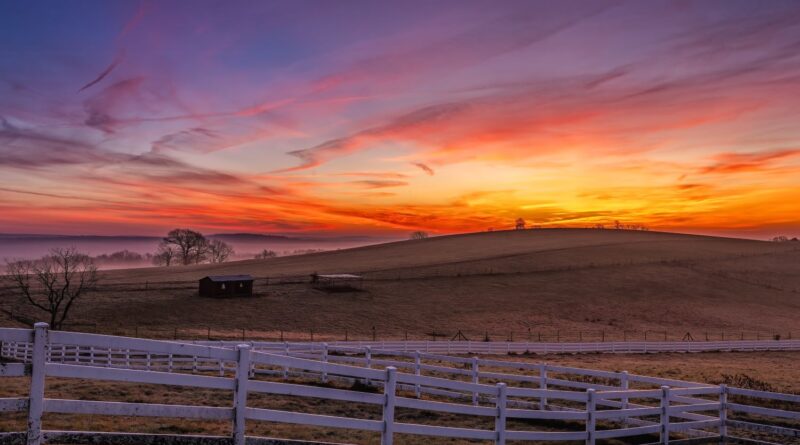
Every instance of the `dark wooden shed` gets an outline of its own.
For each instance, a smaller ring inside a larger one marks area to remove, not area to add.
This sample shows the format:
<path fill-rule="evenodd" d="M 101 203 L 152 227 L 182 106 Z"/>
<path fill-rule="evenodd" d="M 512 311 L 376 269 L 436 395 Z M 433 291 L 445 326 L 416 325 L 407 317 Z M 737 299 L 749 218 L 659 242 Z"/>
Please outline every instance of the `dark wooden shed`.
<path fill-rule="evenodd" d="M 226 275 L 222 276 L 207 276 L 199 280 L 199 295 L 202 297 L 215 297 L 219 298 L 232 297 L 245 297 L 252 296 L 253 292 L 253 283 L 254 279 L 249 275 Z"/>

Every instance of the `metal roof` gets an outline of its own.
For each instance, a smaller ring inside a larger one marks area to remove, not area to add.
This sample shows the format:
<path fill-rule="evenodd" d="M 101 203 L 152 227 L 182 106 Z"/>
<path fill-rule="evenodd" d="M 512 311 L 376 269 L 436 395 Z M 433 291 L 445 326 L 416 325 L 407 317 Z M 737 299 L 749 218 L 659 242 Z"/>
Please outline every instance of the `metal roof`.
<path fill-rule="evenodd" d="M 253 281 L 253 277 L 250 275 L 220 275 L 216 276 L 208 276 L 204 278 L 210 279 L 213 282 L 220 282 L 243 281 Z"/>

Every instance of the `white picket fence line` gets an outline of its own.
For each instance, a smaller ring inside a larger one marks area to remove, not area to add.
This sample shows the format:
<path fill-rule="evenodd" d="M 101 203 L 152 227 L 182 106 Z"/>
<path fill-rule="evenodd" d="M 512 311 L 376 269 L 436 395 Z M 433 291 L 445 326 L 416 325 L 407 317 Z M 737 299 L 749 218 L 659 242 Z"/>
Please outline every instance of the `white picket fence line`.
<path fill-rule="evenodd" d="M 31 375 L 30 397 L 0 399 L 0 411 L 28 411 L 28 445 L 42 444 L 41 414 L 46 412 L 167 417 L 231 420 L 235 444 L 244 444 L 244 427 L 246 420 L 279 422 L 380 432 L 383 444 L 391 444 L 395 433 L 488 440 L 503 444 L 507 440 L 585 441 L 592 444 L 598 439 L 659 433 L 661 443 L 669 443 L 671 431 L 696 436 L 727 437 L 727 427 L 748 428 L 747 422 L 727 421 L 729 410 L 787 420 L 800 420 L 800 412 L 726 402 L 728 394 L 800 404 L 800 396 L 747 390 L 631 374 L 529 363 L 449 356 L 428 352 L 391 350 L 389 342 L 381 343 L 386 349 L 371 346 L 271 343 L 203 345 L 66 332 L 49 331 L 45 324 L 38 324 L 35 330 L 0 329 L 0 354 L 32 364 L 10 363 L 0 366 L 0 376 Z M 43 390 L 45 376 L 187 386 L 231 390 L 234 394 L 232 407 L 217 407 L 45 399 Z M 381 406 L 382 420 L 359 419 L 247 407 L 247 394 L 254 392 L 347 401 Z M 395 422 L 395 407 L 495 418 L 495 430 L 424 425 Z M 381 394 L 254 379 L 259 374 L 286 378 L 291 374 L 315 378 L 359 380 L 384 389 Z M 585 427 L 578 431 L 510 431 L 505 427 L 508 418 L 561 420 L 579 422 Z M 800 430 L 755 423 L 753 429 L 800 437 Z M 603 383 L 569 380 L 568 376 L 601 379 Z M 517 384 L 533 384 L 539 388 L 509 386 L 501 380 Z M 397 390 L 413 391 L 414 397 L 399 397 Z M 443 401 L 420 399 L 423 394 L 448 400 Z M 633 390 L 632 385 L 661 387 Z M 609 429 L 597 430 L 598 419 Z"/>
<path fill-rule="evenodd" d="M 536 342 L 524 341 L 514 342 L 452 341 L 354 341 L 314 342 L 297 342 L 288 344 L 300 347 L 311 345 L 318 347 L 325 343 L 331 347 L 369 347 L 377 349 L 407 352 L 419 351 L 428 353 L 449 354 L 540 354 L 581 353 L 644 353 L 677 352 L 681 353 L 722 351 L 727 352 L 784 351 L 800 351 L 800 338 L 791 340 L 741 340 L 719 341 L 636 341 L 614 342 Z M 280 351 L 287 342 L 263 342 L 248 342 L 265 351 Z M 243 343 L 227 341 L 196 341 L 192 343 L 212 345 L 226 345 Z"/>

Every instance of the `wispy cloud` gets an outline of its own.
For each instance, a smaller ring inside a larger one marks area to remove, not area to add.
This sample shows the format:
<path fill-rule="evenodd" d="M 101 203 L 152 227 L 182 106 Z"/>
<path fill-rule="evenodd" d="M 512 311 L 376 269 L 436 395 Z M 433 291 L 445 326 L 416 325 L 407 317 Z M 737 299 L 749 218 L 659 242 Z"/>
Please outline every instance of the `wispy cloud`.
<path fill-rule="evenodd" d="M 404 181 L 390 180 L 361 180 L 357 181 L 353 181 L 350 183 L 369 189 L 374 189 L 396 187 L 407 185 L 408 183 Z"/>
<path fill-rule="evenodd" d="M 424 172 L 430 176 L 433 176 L 435 173 L 433 169 L 427 165 L 423 163 L 419 162 L 413 162 L 412 165 L 413 165 L 420 169 Z"/>
<path fill-rule="evenodd" d="M 774 165 L 779 161 L 800 156 L 800 149 L 780 149 L 761 152 L 737 153 L 720 153 L 714 157 L 714 164 L 702 169 L 701 173 L 714 173 L 718 174 L 733 173 L 739 173 L 751 171 L 759 171 Z"/>

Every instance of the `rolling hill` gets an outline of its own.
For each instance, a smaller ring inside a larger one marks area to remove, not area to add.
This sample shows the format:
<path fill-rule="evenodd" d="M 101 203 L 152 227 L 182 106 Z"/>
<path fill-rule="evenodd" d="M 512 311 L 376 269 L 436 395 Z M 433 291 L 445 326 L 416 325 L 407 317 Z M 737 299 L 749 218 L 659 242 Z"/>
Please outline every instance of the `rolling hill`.
<path fill-rule="evenodd" d="M 711 330 L 711 335 L 768 335 L 776 331 L 785 336 L 794 328 L 800 334 L 800 243 L 782 243 L 655 232 L 576 229 L 545 229 L 467 234 L 398 242 L 297 256 L 180 267 L 104 271 L 102 289 L 82 303 L 73 317 L 76 323 L 96 323 L 102 332 L 136 325 L 154 331 L 178 326 L 204 332 L 207 325 L 219 331 L 244 328 L 267 335 L 308 336 L 312 328 L 318 337 L 370 336 L 374 325 L 378 336 L 423 338 L 426 333 L 437 332 L 451 336 L 460 330 L 471 339 L 481 339 L 487 332 L 494 339 L 511 335 L 552 338 L 641 336 L 645 331 L 660 337 L 665 330 L 673 340 L 689 332 L 696 338 Z M 250 274 L 256 277 L 256 298 L 231 300 L 200 299 L 196 294 L 196 280 L 210 274 Z M 365 276 L 364 292 L 327 294 L 300 282 L 313 273 L 357 273 Z M 15 299 L 5 298 L 7 306 Z"/>

